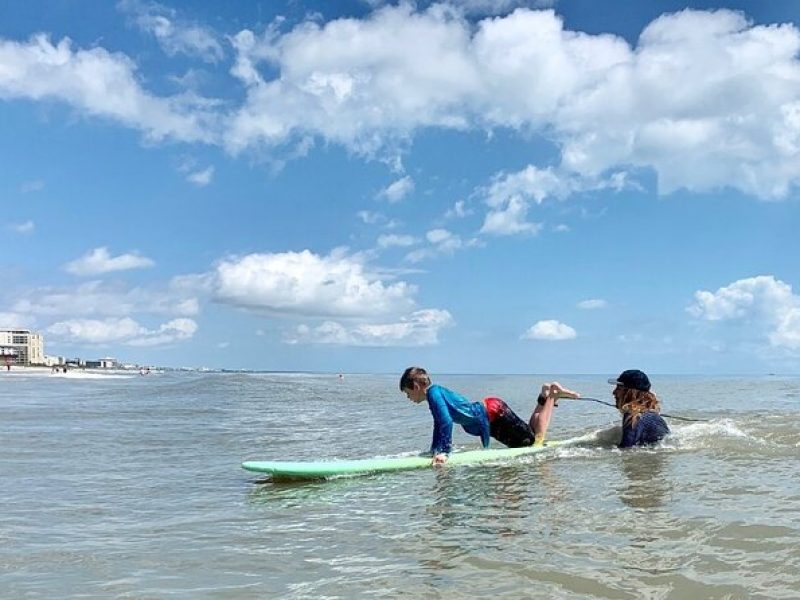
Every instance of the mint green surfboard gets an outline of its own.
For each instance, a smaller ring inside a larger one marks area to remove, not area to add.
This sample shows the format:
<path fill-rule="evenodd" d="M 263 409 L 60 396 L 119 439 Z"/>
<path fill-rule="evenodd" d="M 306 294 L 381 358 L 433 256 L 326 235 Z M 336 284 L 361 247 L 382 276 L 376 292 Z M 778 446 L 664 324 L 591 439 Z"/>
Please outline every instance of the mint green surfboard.
<path fill-rule="evenodd" d="M 426 456 L 412 456 L 408 457 L 379 458 L 352 460 L 315 461 L 305 462 L 265 461 L 244 461 L 241 467 L 249 471 L 270 474 L 273 480 L 296 480 L 317 479 L 426 468 L 431 468 L 431 458 Z M 505 448 L 465 451 L 450 454 L 446 466 L 472 464 L 503 460 L 545 452 L 558 448 L 578 444 L 584 438 L 573 438 L 559 441 L 549 441 L 542 445 L 519 448 Z"/>

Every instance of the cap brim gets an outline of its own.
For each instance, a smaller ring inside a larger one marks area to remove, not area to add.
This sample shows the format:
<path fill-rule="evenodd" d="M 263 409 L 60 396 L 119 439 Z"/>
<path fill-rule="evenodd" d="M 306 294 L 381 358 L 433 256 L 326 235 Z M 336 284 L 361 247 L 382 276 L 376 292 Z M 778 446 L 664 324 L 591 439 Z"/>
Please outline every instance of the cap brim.
<path fill-rule="evenodd" d="M 619 385 L 619 381 L 615 378 L 610 378 L 607 380 L 608 384 L 615 385 Z"/>

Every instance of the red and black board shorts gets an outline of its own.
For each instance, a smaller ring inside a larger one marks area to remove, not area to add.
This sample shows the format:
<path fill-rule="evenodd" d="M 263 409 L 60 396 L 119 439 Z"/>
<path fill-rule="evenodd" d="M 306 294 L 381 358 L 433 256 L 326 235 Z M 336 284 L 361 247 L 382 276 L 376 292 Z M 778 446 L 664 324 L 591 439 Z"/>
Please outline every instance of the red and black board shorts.
<path fill-rule="evenodd" d="M 490 423 L 490 435 L 498 441 L 511 448 L 531 446 L 534 442 L 534 434 L 528 423 L 524 422 L 502 399 L 494 397 L 488 397 L 483 400 Z"/>

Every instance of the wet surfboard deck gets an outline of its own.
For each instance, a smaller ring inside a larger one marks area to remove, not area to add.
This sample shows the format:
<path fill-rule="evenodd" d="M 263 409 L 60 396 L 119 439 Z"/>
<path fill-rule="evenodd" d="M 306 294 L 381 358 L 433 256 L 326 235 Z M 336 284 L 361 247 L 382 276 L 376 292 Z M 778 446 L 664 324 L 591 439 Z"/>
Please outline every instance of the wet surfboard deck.
<path fill-rule="evenodd" d="M 249 471 L 271 475 L 273 480 L 295 480 L 318 479 L 427 468 L 431 468 L 431 456 L 407 456 L 348 460 L 308 461 L 265 461 L 253 460 L 242 462 L 242 468 Z M 446 464 L 450 466 L 496 462 L 536 454 L 579 443 L 583 438 L 572 438 L 563 440 L 548 441 L 544 444 L 520 448 L 498 448 L 455 452 L 450 455 Z"/>

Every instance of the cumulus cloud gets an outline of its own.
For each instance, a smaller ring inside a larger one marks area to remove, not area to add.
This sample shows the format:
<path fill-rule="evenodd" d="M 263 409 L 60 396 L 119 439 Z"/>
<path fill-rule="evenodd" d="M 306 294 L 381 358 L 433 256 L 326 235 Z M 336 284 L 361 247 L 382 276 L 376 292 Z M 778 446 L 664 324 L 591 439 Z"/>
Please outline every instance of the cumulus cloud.
<path fill-rule="evenodd" d="M 217 118 L 213 111 L 214 103 L 190 94 L 164 98 L 149 93 L 143 89 L 136 77 L 136 66 L 127 56 L 97 47 L 87 50 L 73 49 L 71 40 L 65 38 L 54 45 L 45 34 L 37 34 L 25 43 L 0 39 L 0 98 L 25 98 L 33 100 L 60 100 L 89 115 L 107 118 L 144 132 L 147 138 L 156 141 L 169 138 L 189 142 L 211 142 L 216 136 L 214 122 Z"/>
<path fill-rule="evenodd" d="M 204 169 L 200 167 L 197 160 L 190 156 L 185 156 L 181 158 L 177 167 L 178 172 L 185 176 L 187 181 L 199 187 L 204 187 L 212 181 L 215 169 L 212 165 Z"/>
<path fill-rule="evenodd" d="M 247 30 L 236 36 L 238 76 L 248 89 L 247 103 L 234 117 L 227 141 L 233 150 L 260 143 L 275 145 L 298 133 L 318 135 L 367 154 L 408 139 L 416 129 L 427 127 L 458 129 L 506 127 L 545 132 L 561 151 L 558 179 L 568 172 L 592 179 L 614 168 L 653 168 L 664 194 L 681 187 L 700 191 L 729 186 L 763 198 L 783 198 L 800 177 L 800 118 L 798 53 L 800 34 L 794 25 L 752 26 L 740 12 L 686 10 L 657 18 L 644 29 L 636 47 L 613 35 L 568 31 L 554 11 L 517 10 L 507 16 L 481 20 L 474 26 L 456 10 L 436 4 L 421 12 L 403 4 L 381 8 L 364 19 L 340 19 L 323 24 L 307 22 L 282 35 L 272 28 L 261 37 Z M 259 74 L 258 63 L 267 63 L 279 76 L 269 79 Z M 486 225 L 487 230 L 508 228 L 499 216 Z M 518 210 L 519 201 L 508 200 L 511 209 Z"/>
<path fill-rule="evenodd" d="M 426 239 L 429 244 L 428 247 L 419 249 L 411 252 L 406 256 L 406 260 L 413 263 L 420 262 L 425 259 L 444 254 L 447 255 L 452 254 L 456 251 L 470 244 L 465 244 L 461 237 L 445 229 L 440 228 L 431 230 L 426 233 Z"/>
<path fill-rule="evenodd" d="M 0 329 L 27 329 L 33 327 L 35 323 L 35 319 L 30 315 L 24 314 L 17 312 L 0 312 Z"/>
<path fill-rule="evenodd" d="M 518 8 L 524 7 L 535 8 L 549 8 L 554 6 L 557 0 L 459 0 L 456 2 L 452 2 L 453 7 L 467 15 L 474 16 L 504 15 Z M 363 0 L 373 8 L 376 8 L 395 3 L 390 0 Z M 435 0 L 421 0 L 416 3 L 420 7 L 428 6 L 435 3 Z"/>
<path fill-rule="evenodd" d="M 475 21 L 448 4 L 433 4 L 419 11 L 410 3 L 382 7 L 363 18 L 342 18 L 323 23 L 316 15 L 286 31 L 280 19 L 260 32 L 242 30 L 230 38 L 236 54 L 231 74 L 243 88 L 243 102 L 237 106 L 186 94 L 164 98 L 143 89 L 131 58 L 99 47 L 77 50 L 67 38 L 55 43 L 42 34 L 23 42 L 0 39 L 0 98 L 58 99 L 87 114 L 103 117 L 143 131 L 149 139 L 217 143 L 234 153 L 249 149 L 307 148 L 318 138 L 370 157 L 391 157 L 409 147 L 417 131 L 427 128 L 490 132 L 499 128 L 543 135 L 553 143 L 560 157 L 554 166 L 536 170 L 534 186 L 511 194 L 489 195 L 490 212 L 483 226 L 486 233 L 533 233 L 537 229 L 525 213 L 543 192 L 552 197 L 575 192 L 574 181 L 586 186 L 613 175 L 620 182 L 643 169 L 654 171 L 661 194 L 677 190 L 704 191 L 728 187 L 765 199 L 785 199 L 800 180 L 800 32 L 794 24 L 754 25 L 740 12 L 687 10 L 659 17 L 646 26 L 634 47 L 618 36 L 569 31 L 555 11 L 520 8 L 502 16 Z M 145 26 L 176 53 L 194 49 L 218 60 L 221 51 L 199 32 L 186 37 L 173 12 L 156 4 L 138 3 Z"/>
<path fill-rule="evenodd" d="M 189 182 L 199 187 L 205 187 L 212 181 L 215 170 L 213 166 L 211 166 L 203 170 L 189 173 L 186 178 Z"/>
<path fill-rule="evenodd" d="M 91 319 L 74 319 L 57 322 L 47 328 L 47 332 L 62 341 L 73 343 L 82 343 L 95 345 L 122 344 L 133 346 L 148 346 L 163 345 L 191 338 L 197 330 L 197 323 L 191 319 L 185 318 L 174 319 L 161 325 L 155 329 L 148 329 L 129 317 L 122 318 L 108 318 L 103 320 Z"/>
<path fill-rule="evenodd" d="M 29 220 L 25 222 L 21 223 L 10 224 L 10 228 L 17 233 L 24 235 L 33 233 L 35 229 L 35 225 L 33 221 Z"/>
<path fill-rule="evenodd" d="M 800 297 L 794 294 L 790 285 L 772 276 L 762 275 L 738 280 L 713 292 L 702 290 L 695 292 L 695 302 L 686 309 L 690 314 L 699 319 L 716 322 L 733 321 L 743 321 L 749 323 L 755 330 L 757 335 L 767 338 L 772 346 L 795 350 L 800 349 Z"/>
<path fill-rule="evenodd" d="M 150 267 L 155 264 L 152 260 L 137 254 L 124 254 L 114 257 L 110 255 L 106 247 L 99 247 L 89 252 L 82 257 L 66 264 L 64 269 L 71 274 L 82 276 L 92 276 L 117 271 Z"/>
<path fill-rule="evenodd" d="M 192 294 L 195 290 L 178 288 L 163 290 L 151 290 L 140 288 L 127 288 L 120 284 L 110 284 L 99 281 L 90 281 L 75 287 L 57 288 L 37 288 L 30 291 L 27 296 L 19 298 L 12 303 L 12 310 L 23 315 L 36 315 L 52 317 L 67 316 L 97 316 L 122 317 L 137 313 L 174 315 L 179 316 L 192 316 L 199 313 L 199 302 Z"/>
<path fill-rule="evenodd" d="M 214 274 L 214 297 L 218 302 L 269 313 L 313 317 L 369 317 L 406 312 L 414 306 L 413 295 L 416 291 L 415 287 L 404 282 L 388 282 L 378 275 L 369 271 L 360 257 L 337 252 L 322 257 L 306 250 L 300 252 L 291 252 L 268 254 L 254 254 L 222 260 L 216 267 Z"/>
<path fill-rule="evenodd" d="M 578 308 L 586 310 L 590 310 L 606 308 L 608 305 L 607 301 L 600 299 L 589 299 L 581 301 L 577 304 Z"/>
<path fill-rule="evenodd" d="M 130 15 L 132 22 L 143 31 L 153 35 L 167 54 L 171 56 L 182 54 L 199 58 L 209 63 L 218 63 L 224 56 L 224 51 L 214 32 L 209 28 L 180 19 L 176 11 L 155 2 L 149 2 L 137 0 L 123 0 L 118 3 L 119 8 Z"/>
<path fill-rule="evenodd" d="M 527 330 L 521 337 L 521 339 L 528 339 L 552 341 L 556 341 L 574 339 L 577 335 L 576 330 L 569 326 L 556 320 L 541 320 L 536 323 Z"/>
<path fill-rule="evenodd" d="M 777 316 L 777 322 L 774 330 L 769 333 L 769 341 L 774 346 L 786 348 L 794 350 L 800 350 L 800 307 L 796 306 L 784 311 Z"/>
<path fill-rule="evenodd" d="M 399 202 L 401 200 L 414 190 L 415 186 L 413 179 L 409 176 L 404 176 L 404 177 L 395 181 L 379 192 L 378 197 L 385 199 L 391 203 Z"/>
<path fill-rule="evenodd" d="M 379 248 L 400 247 L 406 247 L 414 245 L 417 241 L 416 237 L 409 235 L 387 234 L 379 236 L 377 242 Z"/>
<path fill-rule="evenodd" d="M 435 345 L 439 342 L 438 337 L 440 330 L 453 324 L 453 318 L 447 310 L 427 309 L 413 312 L 395 322 L 347 325 L 331 321 L 326 321 L 315 327 L 300 324 L 294 332 L 286 336 L 285 342 L 293 344 L 306 343 L 357 346 L 376 346 L 385 347 L 400 346 L 411 347 Z"/>
<path fill-rule="evenodd" d="M 466 201 L 460 200 L 454 203 L 453 207 L 447 210 L 445 214 L 445 218 L 463 218 L 470 215 L 474 212 L 466 206 Z"/>
<path fill-rule="evenodd" d="M 552 168 L 540 169 L 532 164 L 517 172 L 496 174 L 491 184 L 485 191 L 486 204 L 490 207 L 480 232 L 497 235 L 537 234 L 543 225 L 527 221 L 527 215 L 531 204 L 540 204 L 549 198 L 556 199 L 563 199 L 575 193 L 592 190 L 608 189 L 621 190 L 629 185 L 625 174 L 617 172 L 604 177 L 584 176 L 561 169 Z"/>

